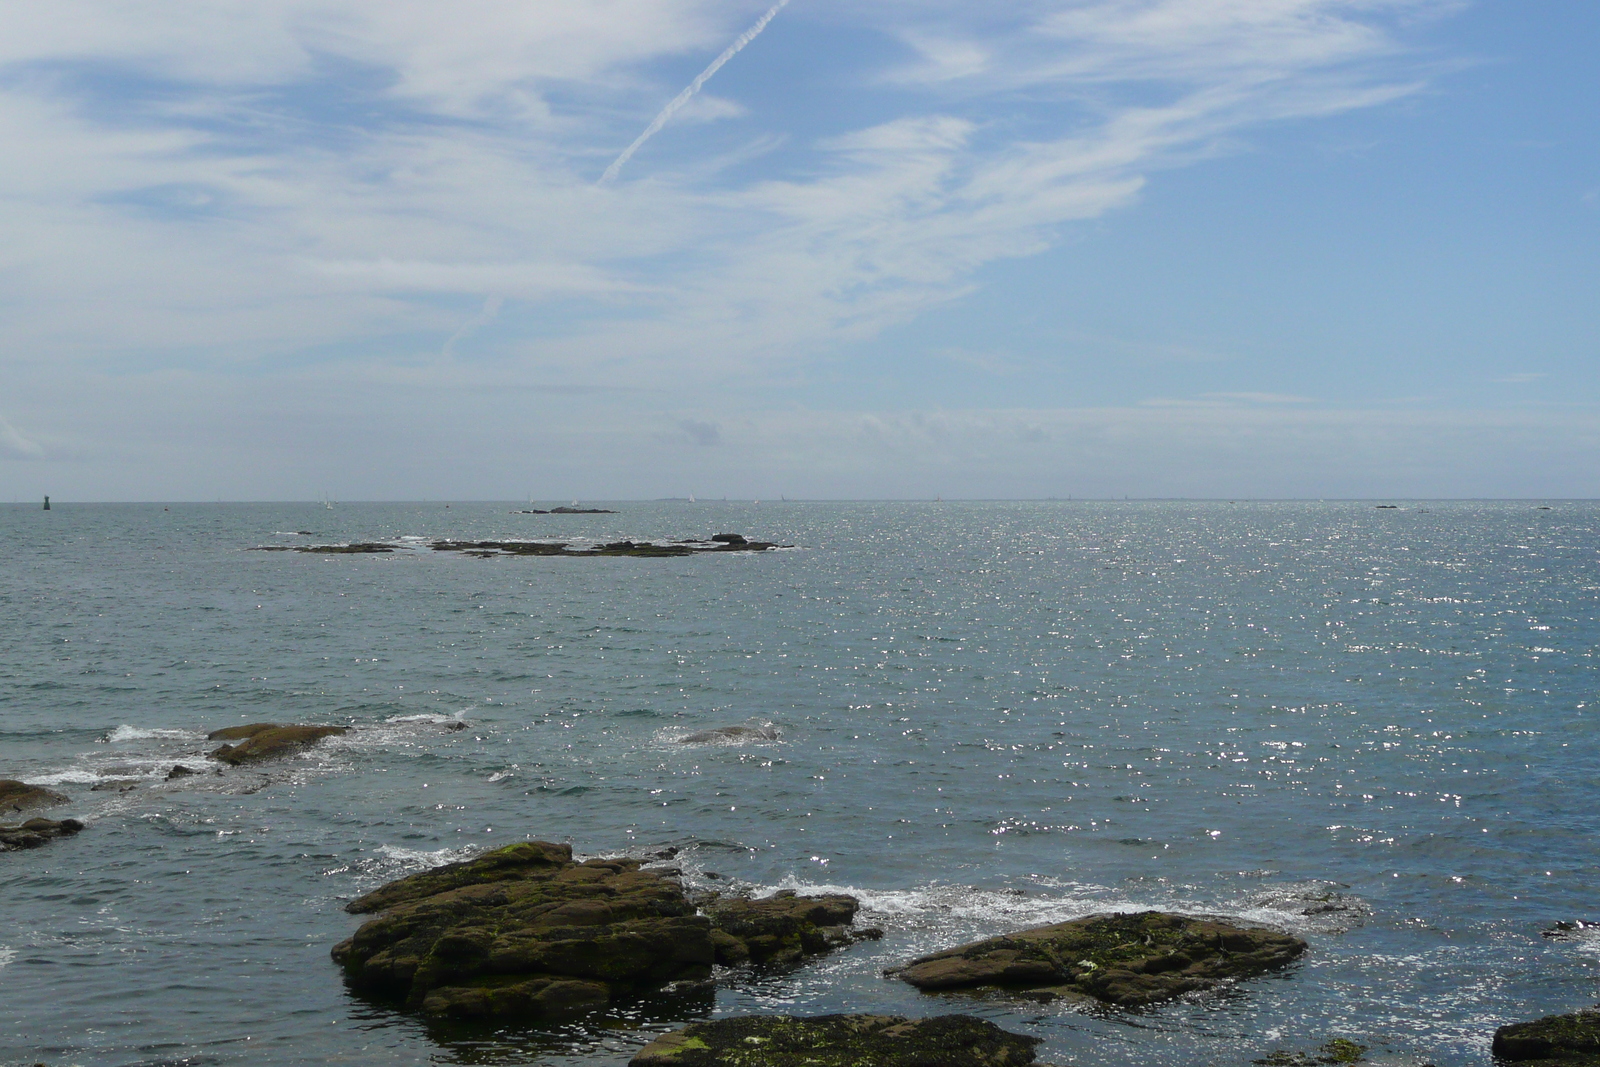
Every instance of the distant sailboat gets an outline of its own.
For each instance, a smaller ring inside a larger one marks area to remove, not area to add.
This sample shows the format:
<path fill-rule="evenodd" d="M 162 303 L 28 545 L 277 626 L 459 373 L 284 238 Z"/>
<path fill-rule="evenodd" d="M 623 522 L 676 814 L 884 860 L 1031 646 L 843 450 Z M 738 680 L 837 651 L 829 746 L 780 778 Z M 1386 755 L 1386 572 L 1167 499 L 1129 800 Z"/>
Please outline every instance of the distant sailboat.
<path fill-rule="evenodd" d="M 691 493 L 688 498 L 688 502 L 692 503 L 696 502 L 695 496 Z"/>

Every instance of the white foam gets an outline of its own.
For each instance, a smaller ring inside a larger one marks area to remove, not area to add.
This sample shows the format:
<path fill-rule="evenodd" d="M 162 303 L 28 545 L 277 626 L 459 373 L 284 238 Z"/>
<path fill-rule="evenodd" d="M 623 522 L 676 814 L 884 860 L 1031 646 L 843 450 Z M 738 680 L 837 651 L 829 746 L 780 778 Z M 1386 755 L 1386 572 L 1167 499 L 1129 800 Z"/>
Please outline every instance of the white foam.
<path fill-rule="evenodd" d="M 14 960 L 16 956 L 15 950 L 5 946 L 0 946 L 0 969 L 2 969 Z"/>
<path fill-rule="evenodd" d="M 123 724 L 118 726 L 107 735 L 106 740 L 113 743 L 155 739 L 168 740 L 201 740 L 205 737 L 201 732 L 179 729 L 143 728 Z"/>

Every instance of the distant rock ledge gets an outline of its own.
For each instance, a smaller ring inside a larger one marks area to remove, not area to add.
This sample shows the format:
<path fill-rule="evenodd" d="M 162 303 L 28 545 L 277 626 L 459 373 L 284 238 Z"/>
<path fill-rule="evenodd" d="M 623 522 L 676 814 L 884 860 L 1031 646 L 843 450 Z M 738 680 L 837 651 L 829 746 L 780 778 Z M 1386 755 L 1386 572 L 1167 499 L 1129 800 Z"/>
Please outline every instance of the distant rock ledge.
<path fill-rule="evenodd" d="M 481 558 L 504 556 L 555 556 L 579 558 L 629 556 L 634 557 L 676 557 L 703 553 L 760 552 L 795 546 L 746 539 L 742 534 L 722 533 L 703 540 L 689 539 L 674 541 L 621 541 L 584 545 L 561 541 L 485 540 L 474 541 L 439 539 L 417 546 L 375 542 L 358 542 L 322 545 L 279 545 L 255 546 L 249 551 L 323 554 L 387 554 L 424 548 L 439 552 L 457 552 Z"/>

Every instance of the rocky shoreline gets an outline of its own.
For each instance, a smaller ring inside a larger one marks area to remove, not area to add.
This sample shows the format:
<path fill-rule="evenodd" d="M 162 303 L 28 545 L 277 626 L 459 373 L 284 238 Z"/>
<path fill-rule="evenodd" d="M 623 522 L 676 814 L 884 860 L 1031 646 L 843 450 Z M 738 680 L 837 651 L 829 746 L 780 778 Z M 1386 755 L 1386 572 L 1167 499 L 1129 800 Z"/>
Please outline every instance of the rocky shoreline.
<path fill-rule="evenodd" d="M 686 890 L 669 851 L 644 857 L 575 858 L 568 844 L 529 840 L 393 881 L 348 903 L 346 911 L 372 917 L 330 950 L 352 994 L 449 1024 L 544 1025 L 593 1016 L 603 1018 L 650 1000 L 657 1018 L 692 1018 L 710 1013 L 716 987 L 731 974 L 752 969 L 787 970 L 883 934 L 856 924 L 861 902 L 849 895 L 778 892 L 762 897 Z M 1290 968 L 1310 950 L 1306 941 L 1280 930 L 1231 918 L 1147 911 L 1097 914 L 948 947 L 889 968 L 883 974 L 944 1000 L 997 993 L 1033 1001 L 1067 1000 L 1135 1013 L 1162 1001 L 1231 987 L 1246 995 L 1250 979 Z M 852 1067 L 1028 1067 L 1039 1041 L 958 1011 L 919 1019 L 882 1015 L 753 1015 L 690 1022 L 651 1041 L 634 1056 L 629 1067 Z M 1491 1045 L 1497 1062 L 1533 1067 L 1600 1067 L 1599 1007 L 1499 1026 Z M 224 742 L 207 757 L 232 767 L 291 757 L 350 727 L 299 724 L 256 723 L 213 730 L 207 740 Z M 82 821 L 36 817 L 0 827 L 0 852 L 26 851 L 82 832 Z M 1259 1067 L 1315 1067 L 1362 1063 L 1368 1050 L 1347 1038 L 1332 1038 L 1312 1053 L 1279 1050 L 1253 1062 Z M 66 796 L 44 787 L 0 779 L 0 813 L 17 814 L 69 802 Z M 692 734 L 682 741 L 771 740 L 776 728 L 740 726 Z M 1595 924 L 1557 923 L 1544 936 L 1568 939 Z M 179 764 L 167 780 L 199 773 Z"/>

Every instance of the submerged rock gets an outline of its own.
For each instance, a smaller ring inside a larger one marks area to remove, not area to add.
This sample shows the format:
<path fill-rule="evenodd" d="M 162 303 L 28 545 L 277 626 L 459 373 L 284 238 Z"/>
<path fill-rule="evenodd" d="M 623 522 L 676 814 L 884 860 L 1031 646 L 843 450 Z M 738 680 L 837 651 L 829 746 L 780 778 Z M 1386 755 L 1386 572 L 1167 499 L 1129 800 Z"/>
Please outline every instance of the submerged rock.
<path fill-rule="evenodd" d="M 633 1057 L 628 1067 L 883 1067 L 1023 1067 L 1034 1062 L 1039 1039 L 1007 1032 L 990 1022 L 962 1014 L 915 1020 L 895 1016 L 849 1015 L 798 1017 L 780 1015 L 739 1017 L 696 1023 L 657 1038 Z"/>
<path fill-rule="evenodd" d="M 572 860 L 570 845 L 528 841 L 401 879 L 351 902 L 346 909 L 357 914 L 382 912 L 331 952 L 357 990 L 398 1000 L 429 1015 L 458 1018 L 553 1018 L 675 986 L 682 988 L 706 981 L 719 958 L 771 958 L 795 944 L 816 944 L 817 919 L 848 922 L 856 907 L 850 898 L 826 898 L 819 903 L 791 897 L 763 908 L 732 908 L 734 934 L 713 927 L 724 919 L 699 914 L 678 883 L 632 859 Z"/>
<path fill-rule="evenodd" d="M 31 785 L 16 780 L 0 779 L 0 812 L 17 812 L 59 804 L 67 802 L 68 798 L 64 795 L 43 787 Z"/>
<path fill-rule="evenodd" d="M 763 899 L 721 899 L 705 909 L 715 928 L 711 935 L 716 948 L 716 962 L 726 965 L 749 963 L 793 964 L 810 955 L 818 954 L 862 940 L 881 938 L 883 932 L 875 928 L 851 929 L 860 901 L 845 895 L 802 897 L 787 889 Z"/>
<path fill-rule="evenodd" d="M 1028 989 L 1055 996 L 1088 997 L 1119 1006 L 1139 1006 L 1214 986 L 1225 980 L 1252 976 L 1287 965 L 1308 948 L 1301 939 L 1267 929 L 1151 911 L 1097 915 L 973 943 L 920 958 L 891 973 L 922 990 L 939 990 L 991 986 Z"/>
<path fill-rule="evenodd" d="M 739 743 L 748 741 L 781 740 L 781 730 L 770 725 L 757 727 L 737 725 L 732 726 L 712 728 L 691 733 L 677 740 L 681 744 L 698 744 Z"/>
<path fill-rule="evenodd" d="M 17 826 L 0 826 L 0 851 L 20 850 L 38 847 L 57 838 L 74 835 L 83 829 L 84 825 L 76 819 L 53 820 L 42 818 L 32 818 Z"/>
<path fill-rule="evenodd" d="M 1504 1026 L 1498 1029 L 1493 1040 L 1492 1051 L 1500 1059 L 1513 1061 L 1569 1065 L 1600 1065 L 1600 1007 Z"/>
<path fill-rule="evenodd" d="M 1600 935 L 1600 922 L 1581 920 L 1559 921 L 1542 931 L 1542 936 L 1549 939 L 1570 941 L 1586 940 Z"/>
<path fill-rule="evenodd" d="M 234 765 L 289 756 L 315 743 L 325 737 L 348 733 L 348 727 L 257 723 L 248 725 L 221 729 L 208 734 L 208 740 L 239 740 L 237 745 L 224 745 L 209 753 L 210 758 Z"/>

